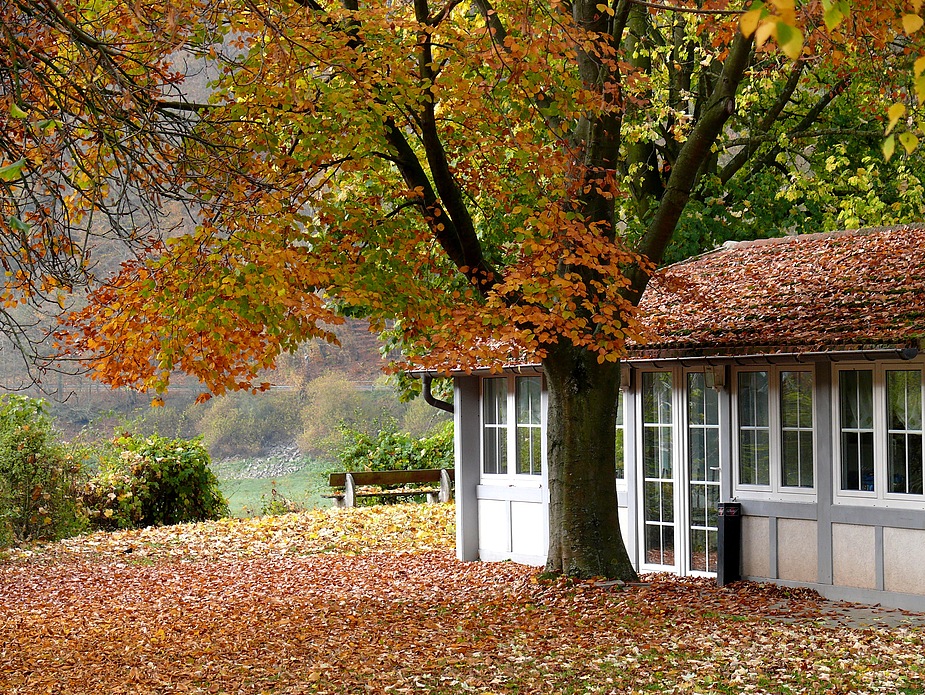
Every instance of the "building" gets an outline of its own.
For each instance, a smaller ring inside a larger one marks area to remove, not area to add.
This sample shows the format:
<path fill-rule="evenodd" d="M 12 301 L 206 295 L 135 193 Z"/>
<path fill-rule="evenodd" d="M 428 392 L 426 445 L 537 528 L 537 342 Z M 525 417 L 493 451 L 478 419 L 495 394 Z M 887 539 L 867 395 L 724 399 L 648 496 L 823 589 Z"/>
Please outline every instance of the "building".
<path fill-rule="evenodd" d="M 813 588 L 828 597 L 925 611 L 925 497 L 922 447 L 925 356 L 918 351 L 925 329 L 925 227 L 895 227 L 737 243 L 658 272 L 640 304 L 652 339 L 632 348 L 624 364 L 617 434 L 623 450 L 615 471 L 621 526 L 628 551 L 638 570 L 709 576 L 716 571 L 718 502 L 740 502 L 742 517 L 741 573 L 745 578 Z M 543 565 L 548 536 L 545 454 L 545 389 L 541 366 L 521 364 L 500 374 L 455 375 L 457 551 L 461 560 L 509 560 Z"/>

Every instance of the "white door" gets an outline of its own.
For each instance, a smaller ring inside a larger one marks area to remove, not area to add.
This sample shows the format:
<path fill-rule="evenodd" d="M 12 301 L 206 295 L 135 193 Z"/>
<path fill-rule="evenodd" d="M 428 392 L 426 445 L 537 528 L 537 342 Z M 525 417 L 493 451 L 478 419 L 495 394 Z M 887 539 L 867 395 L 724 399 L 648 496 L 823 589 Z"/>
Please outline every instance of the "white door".
<path fill-rule="evenodd" d="M 717 528 L 716 510 L 720 490 L 719 449 L 720 445 L 718 392 L 707 387 L 704 373 L 674 370 L 645 372 L 641 376 L 641 431 L 639 491 L 640 569 L 675 572 L 681 574 L 711 574 L 716 572 Z"/>

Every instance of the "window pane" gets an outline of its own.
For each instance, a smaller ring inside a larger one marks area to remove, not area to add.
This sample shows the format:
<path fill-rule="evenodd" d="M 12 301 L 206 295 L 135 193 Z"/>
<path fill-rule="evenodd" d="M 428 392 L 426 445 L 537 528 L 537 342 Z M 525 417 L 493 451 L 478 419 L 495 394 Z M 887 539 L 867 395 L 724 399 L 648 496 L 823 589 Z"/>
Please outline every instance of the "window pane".
<path fill-rule="evenodd" d="M 647 478 L 659 478 L 659 464 L 660 458 L 658 452 L 658 442 L 659 428 L 648 427 L 644 427 L 643 434 L 643 475 Z"/>
<path fill-rule="evenodd" d="M 858 374 L 858 415 L 859 427 L 864 428 L 872 429 L 874 420 L 873 409 L 873 371 L 860 371 Z"/>
<path fill-rule="evenodd" d="M 506 424 L 507 420 L 506 414 L 507 396 L 507 380 L 504 378 L 492 378 L 483 380 L 483 386 L 484 422 L 487 424 Z"/>
<path fill-rule="evenodd" d="M 720 473 L 719 452 L 719 428 L 717 427 L 707 431 L 706 446 L 706 460 L 707 464 L 706 475 L 706 480 L 713 482 L 718 482 Z"/>
<path fill-rule="evenodd" d="M 503 474 L 507 472 L 507 380 L 503 378 L 491 378 L 483 380 L 483 473 L 488 474 Z"/>
<path fill-rule="evenodd" d="M 541 432 L 539 428 L 529 427 L 518 427 L 517 432 L 517 473 L 537 475 L 541 474 L 541 462 L 542 458 L 541 443 Z"/>
<path fill-rule="evenodd" d="M 643 394 L 643 475 L 648 478 L 671 478 L 673 466 L 672 455 L 672 421 L 671 402 L 672 379 L 670 373 L 656 373 L 648 372 L 642 374 Z"/>
<path fill-rule="evenodd" d="M 674 518 L 673 491 L 675 485 L 671 482 L 663 482 L 661 485 L 661 517 L 662 521 L 673 522 Z"/>
<path fill-rule="evenodd" d="M 715 528 L 718 524 L 718 506 L 720 498 L 720 489 L 718 485 L 707 486 L 707 504 L 706 508 L 707 514 L 707 525 Z"/>
<path fill-rule="evenodd" d="M 671 392 L 672 384 L 671 374 L 662 372 L 654 373 L 648 372 L 643 374 L 643 412 L 644 422 L 666 424 L 671 423 Z"/>
<path fill-rule="evenodd" d="M 662 521 L 661 514 L 661 503 L 660 484 L 656 481 L 646 481 L 644 484 L 644 517 L 646 521 Z"/>
<path fill-rule="evenodd" d="M 799 486 L 800 462 L 800 452 L 799 431 L 782 431 L 782 483 L 784 486 L 791 487 Z"/>
<path fill-rule="evenodd" d="M 781 485 L 788 487 L 813 487 L 813 448 L 812 411 L 813 387 L 812 374 L 806 371 L 796 372 L 785 371 L 780 374 L 781 384 Z"/>
<path fill-rule="evenodd" d="M 541 421 L 541 399 L 542 381 L 541 377 L 517 377 L 515 381 L 516 385 L 515 401 L 518 424 L 530 424 L 539 425 Z"/>
<path fill-rule="evenodd" d="M 484 443 L 483 464 L 483 472 L 486 474 L 495 474 L 506 473 L 506 467 L 507 432 L 506 428 L 502 428 L 494 427 L 490 428 L 486 427 L 483 436 Z"/>
<path fill-rule="evenodd" d="M 756 483 L 756 468 L 753 458 L 753 432 L 749 431 L 740 431 L 739 436 L 738 450 L 739 454 L 739 480 L 740 484 L 751 485 Z"/>
<path fill-rule="evenodd" d="M 792 428 L 812 426 L 812 375 L 808 372 L 781 372 L 781 418 L 782 426 Z"/>
<path fill-rule="evenodd" d="M 705 526 L 707 514 L 706 503 L 707 503 L 706 492 L 709 486 L 699 485 L 690 485 L 690 504 L 691 526 Z"/>
<path fill-rule="evenodd" d="M 542 381 L 541 377 L 516 377 L 515 382 L 516 442 L 516 470 L 517 474 L 540 475 L 542 455 L 541 444 L 541 403 Z"/>
<path fill-rule="evenodd" d="M 759 372 L 739 372 L 738 377 L 737 401 L 739 434 L 739 483 L 749 485 L 770 485 L 769 383 L 767 371 Z"/>
<path fill-rule="evenodd" d="M 616 425 L 616 438 L 615 467 L 616 479 L 625 479 L 624 446 L 624 394 L 622 390 L 617 400 Z"/>
<path fill-rule="evenodd" d="M 888 488 L 890 492 L 899 493 L 905 493 L 907 484 L 907 445 L 906 435 L 899 433 L 891 433 L 888 438 Z"/>
<path fill-rule="evenodd" d="M 706 390 L 704 373 L 690 373 L 688 376 L 688 419 L 690 425 L 701 425 L 705 423 L 706 412 L 705 391 Z"/>
<path fill-rule="evenodd" d="M 841 438 L 841 490 L 869 491 L 874 491 L 873 428 L 873 372 L 869 370 L 846 371 L 839 371 L 839 406 Z"/>
<path fill-rule="evenodd" d="M 814 436 L 812 431 L 799 431 L 800 448 L 801 452 L 808 452 L 809 458 L 806 460 L 801 460 L 799 486 L 812 488 L 814 485 L 814 461 L 813 456 Z"/>
<path fill-rule="evenodd" d="M 908 488 L 907 492 L 910 494 L 923 494 L 923 470 L 922 447 L 922 434 L 917 435 L 910 435 L 909 449 L 910 453 L 910 461 L 908 483 Z"/>
<path fill-rule="evenodd" d="M 922 379 L 921 372 L 917 370 L 891 371 L 886 372 L 887 390 L 888 426 L 890 430 L 910 430 L 917 431 L 921 430 L 922 414 Z"/>
<path fill-rule="evenodd" d="M 761 430 L 757 432 L 758 453 L 757 466 L 757 484 L 762 485 L 770 485 L 770 433 L 766 430 Z"/>
<path fill-rule="evenodd" d="M 689 435 L 689 457 L 690 479 L 701 481 L 706 479 L 706 437 L 707 431 L 700 429 L 695 429 L 691 428 Z"/>
<path fill-rule="evenodd" d="M 739 374 L 738 380 L 739 426 L 768 427 L 768 372 L 743 372 Z"/>

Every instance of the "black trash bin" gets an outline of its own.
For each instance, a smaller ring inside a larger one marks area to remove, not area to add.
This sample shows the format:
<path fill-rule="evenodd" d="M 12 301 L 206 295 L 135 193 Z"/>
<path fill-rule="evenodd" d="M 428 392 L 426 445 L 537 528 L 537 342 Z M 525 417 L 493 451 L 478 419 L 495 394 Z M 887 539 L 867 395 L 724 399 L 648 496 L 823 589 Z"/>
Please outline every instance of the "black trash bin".
<path fill-rule="evenodd" d="M 741 555 L 741 503 L 719 503 L 718 508 L 718 540 L 717 567 L 717 585 L 722 586 L 741 579 L 740 571 Z"/>

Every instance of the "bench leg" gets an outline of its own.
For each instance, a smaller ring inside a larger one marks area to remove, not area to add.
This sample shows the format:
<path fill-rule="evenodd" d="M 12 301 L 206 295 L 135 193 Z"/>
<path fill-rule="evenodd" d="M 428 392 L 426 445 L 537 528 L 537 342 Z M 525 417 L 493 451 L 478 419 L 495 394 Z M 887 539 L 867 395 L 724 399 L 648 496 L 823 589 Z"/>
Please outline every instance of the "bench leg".
<path fill-rule="evenodd" d="M 440 493 L 432 491 L 426 493 L 426 502 L 429 503 L 434 504 L 439 502 Z"/>
<path fill-rule="evenodd" d="M 441 475 L 439 501 L 442 502 L 450 502 L 453 498 L 453 483 L 446 469 L 441 469 Z"/>
<path fill-rule="evenodd" d="M 353 476 L 347 472 L 345 481 L 344 507 L 356 507 L 356 485 Z"/>

